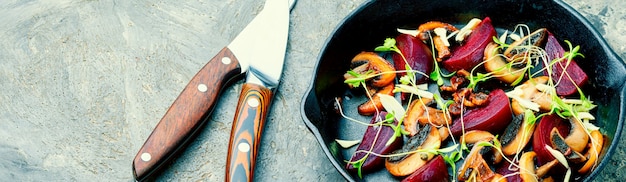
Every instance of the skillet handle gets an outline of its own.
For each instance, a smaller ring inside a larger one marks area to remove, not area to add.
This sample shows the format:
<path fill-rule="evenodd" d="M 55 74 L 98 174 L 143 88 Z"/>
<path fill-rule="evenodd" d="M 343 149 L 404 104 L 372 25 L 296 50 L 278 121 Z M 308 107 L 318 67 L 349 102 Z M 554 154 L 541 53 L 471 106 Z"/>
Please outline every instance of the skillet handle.
<path fill-rule="evenodd" d="M 202 68 L 191 80 L 171 106 L 152 132 L 134 158 L 132 167 L 134 176 L 136 180 L 141 181 L 147 178 L 162 167 L 187 145 L 192 137 L 205 122 L 206 118 L 212 112 L 223 87 L 233 78 L 241 73 L 241 68 L 238 61 L 229 49 L 225 47 Z"/>

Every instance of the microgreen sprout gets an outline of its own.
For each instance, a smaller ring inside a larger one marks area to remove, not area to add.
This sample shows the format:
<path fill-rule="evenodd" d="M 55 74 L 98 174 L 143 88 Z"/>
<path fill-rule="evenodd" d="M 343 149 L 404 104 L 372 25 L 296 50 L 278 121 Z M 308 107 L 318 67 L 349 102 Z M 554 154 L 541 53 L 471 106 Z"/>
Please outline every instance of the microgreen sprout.
<path fill-rule="evenodd" d="M 458 144 L 453 145 L 453 146 L 455 150 L 450 152 L 448 153 L 450 154 L 445 154 L 443 153 L 441 154 L 445 162 L 449 164 L 452 169 L 452 181 L 456 181 L 456 162 L 460 160 L 462 158 L 462 154 L 459 149 L 458 151 Z M 448 148 L 450 148 L 449 146 Z"/>
<path fill-rule="evenodd" d="M 398 48 L 396 45 L 396 40 L 393 38 L 386 38 L 383 44 L 383 45 L 377 47 L 373 50 L 380 52 L 385 52 L 392 51 L 397 53 L 401 55 L 402 55 L 402 53 Z"/>
<path fill-rule="evenodd" d="M 347 73 L 352 76 L 353 76 L 353 78 L 349 78 L 344 81 L 344 82 L 352 87 L 357 88 L 361 86 L 361 85 L 365 86 L 365 81 L 367 80 L 383 74 L 383 73 L 378 74 L 374 74 L 374 72 L 373 70 L 369 70 L 366 72 L 362 74 L 354 71 L 352 70 L 348 70 Z"/>

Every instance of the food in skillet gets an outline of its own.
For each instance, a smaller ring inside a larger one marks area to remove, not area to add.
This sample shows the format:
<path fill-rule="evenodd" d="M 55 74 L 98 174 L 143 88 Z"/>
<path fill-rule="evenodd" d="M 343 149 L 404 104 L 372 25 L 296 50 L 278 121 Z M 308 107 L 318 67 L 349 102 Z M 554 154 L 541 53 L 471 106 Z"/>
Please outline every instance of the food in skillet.
<path fill-rule="evenodd" d="M 372 116 L 371 123 L 361 122 L 368 128 L 350 160 L 346 161 L 346 168 L 362 177 L 364 173 L 385 169 L 390 174 L 405 181 L 573 181 L 590 172 L 598 163 L 598 156 L 603 148 L 604 137 L 599 128 L 593 125 L 594 116 L 590 112 L 595 106 L 581 89 L 587 81 L 587 76 L 574 59 L 584 56 L 566 40 L 563 45 L 546 27 L 531 31 L 526 25 L 519 25 L 498 35 L 489 18 L 474 19 L 460 29 L 445 22 L 432 21 L 424 23 L 415 30 L 399 30 L 400 35 L 385 40 L 383 45 L 356 55 L 351 62 L 351 68 L 344 76 L 345 82 L 352 89 L 363 93 L 369 100 L 358 107 L 358 114 Z M 338 111 L 351 121 L 360 122 L 345 115 L 338 101 Z M 435 84 L 438 89 L 427 89 Z"/>

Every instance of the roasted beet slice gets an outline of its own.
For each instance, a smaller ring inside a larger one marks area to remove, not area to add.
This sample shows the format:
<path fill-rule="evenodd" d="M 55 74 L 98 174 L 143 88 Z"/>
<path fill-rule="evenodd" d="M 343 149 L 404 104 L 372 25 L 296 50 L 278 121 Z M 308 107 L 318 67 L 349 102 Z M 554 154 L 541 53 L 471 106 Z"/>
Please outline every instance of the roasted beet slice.
<path fill-rule="evenodd" d="M 445 182 L 450 181 L 446 164 L 442 156 L 439 155 L 433 159 L 410 175 L 406 178 L 401 181 L 403 182 Z"/>
<path fill-rule="evenodd" d="M 400 54 L 394 54 L 393 58 L 395 69 L 399 71 L 406 70 L 404 66 L 408 63 L 413 70 L 421 72 L 427 75 L 433 71 L 434 67 L 434 62 L 430 48 L 417 38 L 407 34 L 401 34 L 396 37 L 396 45 L 400 50 L 406 59 L 406 63 Z M 418 84 L 427 82 L 429 78 L 419 73 L 415 74 L 415 78 Z M 407 73 L 401 72 L 397 74 L 399 78 Z"/>
<path fill-rule="evenodd" d="M 492 40 L 495 35 L 496 37 L 496 32 L 493 26 L 492 26 L 490 18 L 487 17 L 481 21 L 481 22 L 472 32 L 469 36 L 466 42 L 465 42 L 460 46 L 453 49 L 451 57 L 443 62 L 443 66 L 450 71 L 457 71 L 462 69 L 466 70 L 470 70 L 475 66 L 482 62 L 483 58 L 483 54 L 486 47 Z"/>
<path fill-rule="evenodd" d="M 360 144 L 355 151 L 369 151 L 371 148 L 373 153 L 380 154 L 387 154 L 393 151 L 402 147 L 403 143 L 402 138 L 397 138 L 389 145 L 385 145 L 394 135 L 394 131 L 392 127 L 386 126 L 378 127 L 380 126 L 371 126 L 367 128 Z M 362 172 L 372 171 L 379 168 L 383 166 L 384 162 L 384 158 L 379 157 L 375 155 L 370 154 L 362 165 L 361 168 Z M 372 124 L 380 121 L 385 118 L 386 112 L 383 111 L 373 117 L 371 121 Z M 350 161 L 352 162 L 357 161 L 361 159 L 368 154 L 364 152 L 358 152 L 353 155 Z M 351 170 L 349 171 L 357 172 L 357 170 L 352 164 L 347 164 L 346 169 Z M 397 125 L 397 121 L 394 121 L 394 125 Z M 375 137 L 378 133 L 378 138 Z"/>
<path fill-rule="evenodd" d="M 552 67 L 552 72 L 551 77 L 556 83 L 561 77 L 561 80 L 556 87 L 557 95 L 564 96 L 571 95 L 577 92 L 576 86 L 581 87 L 587 82 L 588 78 L 587 74 L 579 67 L 575 60 L 571 60 L 568 65 L 568 60 L 564 59 L 556 63 Z M 563 47 L 559 44 L 558 40 L 554 37 L 552 33 L 548 32 L 548 38 L 545 47 L 545 51 L 547 52 L 547 56 L 550 61 L 555 59 L 559 59 L 564 56 L 565 51 Z M 548 74 L 547 70 L 543 72 L 546 76 Z"/>
<path fill-rule="evenodd" d="M 462 135 L 463 131 L 480 130 L 488 131 L 492 133 L 499 133 L 510 123 L 512 116 L 508 97 L 505 95 L 504 91 L 500 89 L 496 89 L 489 94 L 489 101 L 487 105 L 482 107 L 477 107 L 469 109 L 463 114 L 462 121 L 460 117 L 455 119 L 450 129 L 454 136 L 458 136 Z"/>

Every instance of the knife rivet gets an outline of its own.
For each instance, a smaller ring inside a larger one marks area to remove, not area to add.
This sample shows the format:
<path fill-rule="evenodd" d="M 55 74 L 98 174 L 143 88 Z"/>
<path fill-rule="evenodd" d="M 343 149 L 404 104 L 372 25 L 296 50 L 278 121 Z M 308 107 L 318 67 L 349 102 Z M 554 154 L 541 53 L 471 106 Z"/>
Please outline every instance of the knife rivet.
<path fill-rule="evenodd" d="M 208 89 L 207 85 L 203 84 L 199 84 L 198 87 L 197 87 L 200 92 L 206 92 Z"/>
<path fill-rule="evenodd" d="M 145 162 L 147 162 L 151 160 L 151 155 L 148 153 L 142 153 L 141 156 L 141 160 Z"/>
<path fill-rule="evenodd" d="M 246 152 L 250 151 L 250 145 L 246 143 L 241 143 L 238 146 L 238 150 L 241 152 L 247 153 Z"/>
<path fill-rule="evenodd" d="M 223 57 L 221 60 L 223 64 L 230 64 L 231 63 L 231 59 L 228 57 Z"/>
<path fill-rule="evenodd" d="M 255 98 L 250 98 L 247 103 L 249 103 L 247 104 L 251 107 L 257 107 L 259 104 L 259 100 Z"/>

